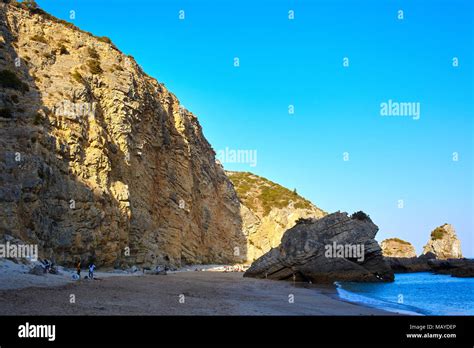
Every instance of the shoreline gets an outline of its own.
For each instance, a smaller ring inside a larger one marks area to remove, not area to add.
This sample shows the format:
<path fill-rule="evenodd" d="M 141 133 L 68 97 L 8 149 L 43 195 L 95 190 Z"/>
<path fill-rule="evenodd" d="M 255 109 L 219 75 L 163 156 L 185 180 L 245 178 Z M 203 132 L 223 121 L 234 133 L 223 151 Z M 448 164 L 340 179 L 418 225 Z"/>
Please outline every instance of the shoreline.
<path fill-rule="evenodd" d="M 244 278 L 242 272 L 194 271 L 177 271 L 166 275 L 126 274 L 102 272 L 96 273 L 99 279 L 92 280 L 68 281 L 64 284 L 54 283 L 48 287 L 43 283 L 18 289 L 0 289 L 0 315 L 158 315 L 189 316 L 200 315 L 241 315 L 248 316 L 269 315 L 274 316 L 301 315 L 305 316 L 318 315 L 398 315 L 394 313 L 356 303 L 347 302 L 338 297 L 336 288 L 331 285 L 320 285 L 277 281 L 262 279 Z M 32 277 L 42 278 L 63 277 L 56 275 L 38 276 L 28 275 Z M 76 303 L 69 303 L 72 294 Z"/>
<path fill-rule="evenodd" d="M 366 296 L 361 295 L 355 292 L 349 291 L 345 289 L 337 282 L 335 283 L 337 295 L 341 300 L 351 303 L 355 303 L 372 308 L 380 309 L 386 311 L 393 313 L 397 315 L 420 316 L 424 316 L 427 315 L 422 313 L 414 310 L 398 308 L 394 306 L 388 302 L 384 302 L 381 300 L 377 300 L 373 298 Z"/>
<path fill-rule="evenodd" d="M 342 299 L 385 310 L 399 313 L 404 315 L 427 316 L 447 316 L 451 315 L 472 316 L 473 312 L 474 298 L 471 291 L 472 285 L 472 279 L 452 276 L 447 274 L 438 274 L 431 272 L 415 272 L 407 273 L 396 274 L 395 282 L 382 284 L 347 282 L 340 282 L 336 283 L 339 294 Z"/>

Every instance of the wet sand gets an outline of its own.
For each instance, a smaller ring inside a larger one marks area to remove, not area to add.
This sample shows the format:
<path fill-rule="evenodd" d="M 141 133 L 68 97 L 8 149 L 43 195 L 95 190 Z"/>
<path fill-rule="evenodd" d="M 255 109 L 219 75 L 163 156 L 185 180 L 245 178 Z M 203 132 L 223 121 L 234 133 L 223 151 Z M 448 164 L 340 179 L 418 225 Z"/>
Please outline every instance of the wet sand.
<path fill-rule="evenodd" d="M 22 289 L 0 291 L 0 315 L 394 315 L 389 312 L 343 301 L 338 298 L 333 286 L 317 286 L 313 285 L 309 288 L 289 282 L 244 278 L 242 273 L 201 272 L 181 272 L 164 275 L 122 276 L 109 277 L 98 280 L 83 280 L 54 287 L 33 287 Z M 75 298 L 75 303 L 71 303 L 71 298 Z"/>

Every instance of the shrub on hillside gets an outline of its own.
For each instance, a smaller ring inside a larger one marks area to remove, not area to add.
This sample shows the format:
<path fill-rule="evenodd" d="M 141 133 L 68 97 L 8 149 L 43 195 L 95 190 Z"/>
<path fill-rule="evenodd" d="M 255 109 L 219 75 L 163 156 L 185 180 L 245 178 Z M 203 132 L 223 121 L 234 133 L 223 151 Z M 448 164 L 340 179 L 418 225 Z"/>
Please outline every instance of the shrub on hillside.
<path fill-rule="evenodd" d="M 36 125 L 40 125 L 43 121 L 43 119 L 40 113 L 35 113 L 33 119 L 33 123 Z"/>
<path fill-rule="evenodd" d="M 89 60 L 88 59 L 87 64 L 91 73 L 94 74 L 101 74 L 103 71 L 100 65 L 99 61 L 95 60 Z"/>
<path fill-rule="evenodd" d="M 389 238 L 388 241 L 392 241 L 397 242 L 401 244 L 410 245 L 410 243 L 405 241 L 398 238 Z"/>
<path fill-rule="evenodd" d="M 436 229 L 431 232 L 431 239 L 433 240 L 442 239 L 445 233 L 446 233 L 444 229 L 440 227 L 437 227 Z"/>
<path fill-rule="evenodd" d="M 46 45 L 47 41 L 45 37 L 41 35 L 36 34 L 31 37 L 30 36 L 30 40 L 39 42 L 44 43 L 45 43 Z"/>
<path fill-rule="evenodd" d="M 10 98 L 11 99 L 13 103 L 17 104 L 19 103 L 19 99 L 17 95 L 15 94 L 13 95 L 11 95 Z"/>
<path fill-rule="evenodd" d="M 5 118 L 12 118 L 13 115 L 12 114 L 11 110 L 7 108 L 0 108 L 0 117 Z"/>
<path fill-rule="evenodd" d="M 109 43 L 107 44 L 112 44 L 112 43 L 111 39 L 105 36 L 101 36 L 103 37 L 98 37 L 98 40 L 102 42 Z"/>
<path fill-rule="evenodd" d="M 359 211 L 357 212 L 356 212 L 351 215 L 351 219 L 362 220 L 360 221 L 370 220 L 370 219 L 369 215 L 365 214 L 363 211 Z"/>
<path fill-rule="evenodd" d="M 10 88 L 24 92 L 29 90 L 29 89 L 28 85 L 20 80 L 15 73 L 9 70 L 3 69 L 5 70 L 0 71 L 0 86 L 4 88 Z"/>
<path fill-rule="evenodd" d="M 69 52 L 66 47 L 62 44 L 61 44 L 59 48 L 59 52 L 61 55 L 65 55 L 69 54 Z"/>
<path fill-rule="evenodd" d="M 302 218 L 297 219 L 295 223 L 298 224 L 310 224 L 314 222 L 316 220 L 312 218 L 304 218 L 300 217 Z"/>
<path fill-rule="evenodd" d="M 88 47 L 88 53 L 91 58 L 96 59 L 96 60 L 100 58 L 100 57 L 97 51 L 94 47 Z"/>
<path fill-rule="evenodd" d="M 73 79 L 79 83 L 82 83 L 83 81 L 82 75 L 77 71 L 75 71 L 71 74 L 73 78 Z"/>

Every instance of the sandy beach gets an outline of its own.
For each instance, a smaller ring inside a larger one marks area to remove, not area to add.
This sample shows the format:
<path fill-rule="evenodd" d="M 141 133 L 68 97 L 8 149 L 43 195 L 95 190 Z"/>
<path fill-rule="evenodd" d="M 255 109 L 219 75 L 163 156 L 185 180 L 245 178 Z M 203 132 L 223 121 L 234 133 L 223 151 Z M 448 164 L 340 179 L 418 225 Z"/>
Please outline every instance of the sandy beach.
<path fill-rule="evenodd" d="M 174 272 L 167 275 L 127 275 L 109 274 L 103 278 L 98 273 L 99 280 L 84 280 L 72 282 L 63 277 L 64 285 L 59 280 L 49 283 L 55 286 L 46 286 L 46 278 L 53 278 L 59 276 L 49 275 L 44 277 L 43 282 L 38 282 L 39 286 L 15 289 L 0 290 L 0 315 L 388 315 L 394 314 L 385 311 L 341 301 L 332 286 L 311 286 L 287 282 L 246 278 L 239 272 L 230 273 L 203 271 Z M 27 275 L 41 279 L 43 276 Z M 74 297 L 75 303 L 69 301 Z"/>

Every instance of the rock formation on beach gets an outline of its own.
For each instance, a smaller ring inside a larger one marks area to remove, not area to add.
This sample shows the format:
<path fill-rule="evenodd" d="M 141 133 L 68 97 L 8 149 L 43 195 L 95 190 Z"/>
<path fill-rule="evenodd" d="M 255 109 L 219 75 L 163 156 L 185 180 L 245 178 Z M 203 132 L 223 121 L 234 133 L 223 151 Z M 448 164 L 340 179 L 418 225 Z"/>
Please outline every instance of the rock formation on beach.
<path fill-rule="evenodd" d="M 54 257 L 57 263 L 72 265 L 79 257 L 84 260 L 93 258 L 98 266 L 154 265 L 163 264 L 178 266 L 183 263 L 230 263 L 243 261 L 246 257 L 246 244 L 241 225 L 240 205 L 233 187 L 221 166 L 215 163 L 215 153 L 204 137 L 197 118 L 181 106 L 177 98 L 159 82 L 145 74 L 133 58 L 122 53 L 105 37 L 96 37 L 38 9 L 15 3 L 0 3 L 0 239 L 6 235 L 39 245 L 42 257 Z"/>
<path fill-rule="evenodd" d="M 460 259 L 438 260 L 428 260 L 428 264 L 433 272 L 440 274 L 448 274 L 454 277 L 459 277 L 463 278 L 470 277 L 474 277 L 474 260 L 470 259 Z"/>
<path fill-rule="evenodd" d="M 319 219 L 301 219 L 295 226 L 284 233 L 280 246 L 271 250 L 255 261 L 243 276 L 249 277 L 266 278 L 280 280 L 298 280 L 325 283 L 337 281 L 393 281 L 394 277 L 393 272 L 383 258 L 381 248 L 374 239 L 378 229 L 368 216 L 361 212 L 348 216 L 347 213 L 336 212 L 325 216 Z"/>
<path fill-rule="evenodd" d="M 279 245 L 284 232 L 295 225 L 296 221 L 301 218 L 319 218 L 325 216 L 325 212 L 317 207 L 307 200 L 300 196 L 295 192 L 259 176 L 246 172 L 237 172 L 227 171 L 226 173 L 232 182 L 236 190 L 241 203 L 240 207 L 243 232 L 247 240 L 247 261 L 252 262 L 273 248 Z"/>
<path fill-rule="evenodd" d="M 416 257 L 416 253 L 415 249 L 412 244 L 403 240 L 396 238 L 390 238 L 382 241 L 381 244 L 382 251 L 384 256 L 388 257 L 407 258 Z"/>
<path fill-rule="evenodd" d="M 426 254 L 418 257 L 408 258 L 385 258 L 392 270 L 396 273 L 432 272 L 438 274 L 448 274 L 454 277 L 474 277 L 474 260 L 466 259 L 447 259 L 439 260 L 434 257 L 434 254 Z"/>
<path fill-rule="evenodd" d="M 460 242 L 455 233 L 453 225 L 445 224 L 436 228 L 431 232 L 429 241 L 425 246 L 422 254 L 417 257 L 412 253 L 398 252 L 395 250 L 401 250 L 402 247 L 409 248 L 405 243 L 412 247 L 408 242 L 395 242 L 385 243 L 392 240 L 386 240 L 382 242 L 382 247 L 386 261 L 388 262 L 392 270 L 397 273 L 426 272 L 432 272 L 440 274 L 449 274 L 456 277 L 474 277 L 474 260 L 464 259 L 462 256 Z"/>
<path fill-rule="evenodd" d="M 462 258 L 461 246 L 456 234 L 453 226 L 449 224 L 445 224 L 438 227 L 432 231 L 429 240 L 423 249 L 423 254 L 433 253 L 437 259 L 453 259 Z"/>
<path fill-rule="evenodd" d="M 425 257 L 425 255 L 423 255 L 419 257 L 413 257 L 409 258 L 403 257 L 385 257 L 385 259 L 395 273 L 403 273 L 424 272 L 428 272 L 432 270 L 428 263 L 429 257 Z"/>

